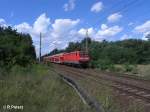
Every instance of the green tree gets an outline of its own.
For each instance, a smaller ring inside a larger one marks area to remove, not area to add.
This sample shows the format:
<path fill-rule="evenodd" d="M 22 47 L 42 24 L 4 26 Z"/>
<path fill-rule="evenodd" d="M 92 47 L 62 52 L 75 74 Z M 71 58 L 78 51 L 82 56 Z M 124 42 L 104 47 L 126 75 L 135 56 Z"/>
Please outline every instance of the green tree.
<path fill-rule="evenodd" d="M 14 65 L 26 66 L 26 65 L 31 63 L 36 59 L 36 55 L 34 46 L 32 44 L 32 40 L 30 35 L 29 34 L 25 34 L 19 33 L 15 30 L 14 30 L 10 27 L 4 28 L 0 27 L 0 67 L 10 67 Z"/>
<path fill-rule="evenodd" d="M 145 38 L 147 38 L 150 42 L 150 34 L 147 34 Z"/>

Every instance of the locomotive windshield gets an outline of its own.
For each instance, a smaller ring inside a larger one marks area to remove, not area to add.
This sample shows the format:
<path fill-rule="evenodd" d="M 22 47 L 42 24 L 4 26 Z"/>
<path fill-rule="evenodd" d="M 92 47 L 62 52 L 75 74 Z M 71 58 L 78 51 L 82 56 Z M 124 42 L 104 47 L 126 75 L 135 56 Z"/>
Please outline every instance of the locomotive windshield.
<path fill-rule="evenodd" d="M 83 57 L 88 57 L 88 53 L 84 52 L 80 52 L 80 56 Z"/>

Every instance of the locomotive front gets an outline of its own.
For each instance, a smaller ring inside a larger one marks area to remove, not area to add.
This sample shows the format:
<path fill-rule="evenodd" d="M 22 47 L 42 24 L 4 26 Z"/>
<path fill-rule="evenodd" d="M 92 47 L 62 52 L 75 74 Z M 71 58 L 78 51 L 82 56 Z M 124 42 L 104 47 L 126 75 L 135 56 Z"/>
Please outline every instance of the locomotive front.
<path fill-rule="evenodd" d="M 80 56 L 79 61 L 81 64 L 87 64 L 90 60 L 90 58 L 87 52 L 81 51 L 79 53 L 79 58 Z"/>

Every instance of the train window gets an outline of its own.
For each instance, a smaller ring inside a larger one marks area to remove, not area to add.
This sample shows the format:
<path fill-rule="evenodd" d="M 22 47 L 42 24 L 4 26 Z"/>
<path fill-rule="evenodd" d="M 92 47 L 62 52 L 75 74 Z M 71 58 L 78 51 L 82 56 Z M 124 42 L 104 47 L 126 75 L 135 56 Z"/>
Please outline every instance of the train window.
<path fill-rule="evenodd" d="M 85 52 L 80 52 L 80 56 L 83 57 L 87 57 L 89 55 Z"/>

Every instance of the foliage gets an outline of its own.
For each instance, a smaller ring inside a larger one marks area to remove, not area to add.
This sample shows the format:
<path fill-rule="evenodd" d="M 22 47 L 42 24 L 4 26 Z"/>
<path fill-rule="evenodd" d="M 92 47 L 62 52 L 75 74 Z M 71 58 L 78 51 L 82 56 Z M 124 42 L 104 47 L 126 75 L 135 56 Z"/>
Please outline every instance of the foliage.
<path fill-rule="evenodd" d="M 112 69 L 113 69 L 113 64 L 108 60 L 103 60 L 99 59 L 98 61 L 92 61 L 91 66 L 95 68 L 96 66 L 96 68 L 100 68 L 101 70 Z"/>
<path fill-rule="evenodd" d="M 0 112 L 9 112 L 7 111 L 16 112 L 22 112 L 20 111 L 27 112 L 93 112 L 88 106 L 84 104 L 80 98 L 73 89 L 64 82 L 52 69 L 47 67 L 43 65 L 37 64 L 38 65 L 34 65 L 26 67 L 15 66 L 11 68 L 11 70 L 8 74 L 8 75 L 3 77 L 0 81 L 0 85 L 2 85 L 0 91 Z M 23 110 L 17 109 L 18 110 L 13 109 L 9 110 L 5 109 L 7 110 L 2 109 L 3 105 L 13 105 L 20 106 L 20 105 L 24 107 Z"/>
<path fill-rule="evenodd" d="M 145 38 L 147 38 L 150 42 L 150 34 L 147 34 Z"/>
<path fill-rule="evenodd" d="M 90 40 L 92 39 L 88 38 L 83 40 L 79 42 L 70 42 L 67 48 L 60 50 L 57 49 L 57 53 L 64 52 L 69 52 L 78 50 L 85 51 L 86 40 L 88 43 L 88 49 L 91 60 L 91 61 L 89 64 L 90 67 L 97 67 L 104 70 L 105 69 L 114 69 L 114 64 L 124 64 L 128 63 L 129 65 L 134 64 L 150 64 L 150 41 L 147 41 L 139 39 L 130 39 L 119 41 L 108 41 L 104 40 L 100 42 L 98 41 Z M 129 70 L 130 72 L 130 67 L 125 65 L 127 71 Z M 53 54 L 53 50 L 51 53 L 50 53 L 46 55 L 50 55 Z"/>
<path fill-rule="evenodd" d="M 128 64 L 127 62 L 126 64 L 124 64 L 125 71 L 127 72 L 131 72 L 134 68 L 133 66 Z"/>
<path fill-rule="evenodd" d="M 32 44 L 32 40 L 30 35 L 29 34 L 25 34 L 19 33 L 15 30 L 14 30 L 10 27 L 4 28 L 0 27 L 0 67 L 7 67 L 9 68 L 15 65 L 19 65 L 24 66 L 33 62 L 34 59 L 35 61 L 36 56 L 34 46 Z"/>

